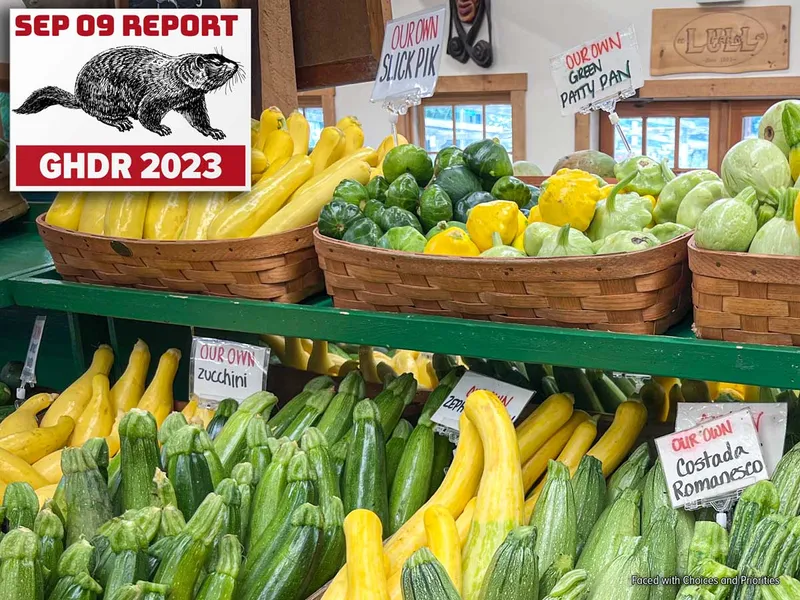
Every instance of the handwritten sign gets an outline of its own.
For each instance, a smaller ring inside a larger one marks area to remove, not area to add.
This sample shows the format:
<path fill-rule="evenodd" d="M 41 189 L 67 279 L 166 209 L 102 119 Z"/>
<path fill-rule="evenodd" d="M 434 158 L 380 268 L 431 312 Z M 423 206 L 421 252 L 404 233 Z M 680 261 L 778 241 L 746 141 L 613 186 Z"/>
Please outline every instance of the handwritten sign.
<path fill-rule="evenodd" d="M 268 367 L 269 352 L 267 348 L 211 338 L 194 337 L 192 343 L 192 388 L 190 392 L 203 400 L 220 401 L 226 398 L 233 398 L 239 401 L 254 393 L 264 389 Z"/>
<path fill-rule="evenodd" d="M 746 409 L 750 411 L 760 442 L 768 476 L 772 474 L 776 465 L 782 456 L 788 416 L 787 403 L 679 403 L 677 408 L 676 425 L 676 430 L 687 429 L 707 420 Z"/>
<path fill-rule="evenodd" d="M 620 96 L 626 97 L 632 95 L 634 91 L 643 85 L 643 78 L 640 57 L 634 29 L 630 26 L 582 44 L 550 59 L 551 71 L 557 87 L 562 115 L 570 115 L 590 110 L 605 100 Z"/>
<path fill-rule="evenodd" d="M 677 508 L 729 495 L 768 477 L 757 433 L 750 411 L 744 410 L 707 421 L 688 429 L 670 434 L 655 440 L 668 486 L 672 507 Z"/>
<path fill-rule="evenodd" d="M 433 95 L 438 77 L 445 31 L 447 27 L 445 6 L 434 10 L 419 12 L 390 21 L 386 25 L 381 57 L 371 98 L 372 102 L 410 97 L 420 99 Z"/>
<path fill-rule="evenodd" d="M 508 411 L 512 421 L 516 419 L 534 395 L 534 391 L 513 385 L 482 375 L 472 372 L 468 372 L 463 375 L 450 394 L 432 417 L 433 422 L 446 428 L 458 431 L 459 427 L 459 422 L 467 396 L 473 392 L 480 389 L 491 391 L 498 396 Z"/>

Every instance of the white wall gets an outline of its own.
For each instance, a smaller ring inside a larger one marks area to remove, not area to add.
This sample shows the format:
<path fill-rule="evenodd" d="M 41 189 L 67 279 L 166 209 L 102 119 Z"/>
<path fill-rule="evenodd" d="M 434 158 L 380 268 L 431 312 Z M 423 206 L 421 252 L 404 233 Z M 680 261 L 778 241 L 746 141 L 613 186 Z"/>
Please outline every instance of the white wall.
<path fill-rule="evenodd" d="M 527 157 L 548 172 L 558 158 L 574 150 L 574 119 L 561 116 L 559 103 L 549 68 L 549 58 L 575 45 L 632 23 L 636 29 L 646 79 L 652 78 L 649 72 L 651 28 L 651 11 L 655 8 L 691 8 L 699 6 L 692 0 L 496 0 L 492 3 L 495 64 L 489 69 L 483 69 L 470 62 L 463 65 L 445 54 L 442 58 L 441 75 L 458 75 L 515 72 L 528 72 L 527 111 Z M 372 83 L 336 88 L 336 110 L 338 116 L 356 114 L 364 125 L 367 144 L 376 145 L 389 131 L 388 120 L 379 105 L 372 105 L 369 101 Z M 800 39 L 790 40 L 790 70 L 726 76 L 800 76 Z M 393 14 L 397 17 L 442 4 L 442 0 L 392 0 Z M 746 0 L 746 6 L 772 5 L 793 5 L 795 20 L 800 19 L 800 0 Z M 711 74 L 681 74 L 675 78 L 716 77 Z"/>

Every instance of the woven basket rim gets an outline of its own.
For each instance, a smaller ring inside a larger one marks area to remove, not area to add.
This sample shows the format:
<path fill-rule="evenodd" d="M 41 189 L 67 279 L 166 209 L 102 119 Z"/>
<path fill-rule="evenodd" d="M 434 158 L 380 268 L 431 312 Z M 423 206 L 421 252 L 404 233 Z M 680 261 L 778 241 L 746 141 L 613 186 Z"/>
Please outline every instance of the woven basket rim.
<path fill-rule="evenodd" d="M 800 261 L 800 257 L 796 256 L 792 256 L 769 254 L 756 254 L 747 252 L 727 251 L 720 251 L 704 249 L 696 245 L 693 233 L 688 243 L 688 248 L 693 252 L 706 255 L 712 257 L 717 257 L 724 258 L 728 260 L 732 259 L 748 257 L 761 259 L 779 264 L 786 265 L 792 262 Z"/>
<path fill-rule="evenodd" d="M 442 264 L 446 264 L 456 260 L 467 266 L 507 266 L 536 264 L 545 267 L 549 265 L 563 265 L 569 262 L 576 264 L 583 262 L 585 266 L 609 268 L 631 257 L 635 257 L 639 259 L 654 258 L 658 255 L 669 253 L 673 247 L 682 245 L 693 232 L 688 232 L 657 246 L 636 252 L 620 252 L 611 254 L 541 258 L 537 257 L 504 258 L 466 257 L 405 252 L 357 244 L 325 236 L 315 227 L 313 234 L 315 241 L 345 249 L 358 249 L 366 254 L 373 253 L 379 256 L 401 256 L 405 259 Z"/>
<path fill-rule="evenodd" d="M 35 219 L 38 227 L 54 231 L 60 234 L 76 237 L 94 239 L 100 241 L 116 241 L 129 246 L 147 247 L 166 246 L 175 248 L 212 246 L 216 244 L 242 244 L 276 240 L 282 237 L 290 238 L 295 235 L 309 233 L 316 228 L 316 222 L 302 227 L 266 236 L 209 240 L 151 240 L 117 237 L 93 234 L 67 229 L 50 224 L 45 221 L 46 213 L 42 213 Z"/>

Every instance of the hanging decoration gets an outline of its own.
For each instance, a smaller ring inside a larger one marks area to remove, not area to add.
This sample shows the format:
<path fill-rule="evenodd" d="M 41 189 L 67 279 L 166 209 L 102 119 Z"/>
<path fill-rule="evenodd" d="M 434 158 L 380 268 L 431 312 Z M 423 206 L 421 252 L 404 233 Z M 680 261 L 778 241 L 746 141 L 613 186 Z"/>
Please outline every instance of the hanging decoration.
<path fill-rule="evenodd" d="M 480 67 L 489 68 L 493 63 L 491 15 L 491 0 L 450 0 L 450 28 L 448 40 L 447 53 L 461 63 L 467 63 L 470 58 Z M 476 41 L 485 17 L 488 24 L 488 42 L 484 40 Z M 468 31 L 465 26 L 469 26 Z"/>

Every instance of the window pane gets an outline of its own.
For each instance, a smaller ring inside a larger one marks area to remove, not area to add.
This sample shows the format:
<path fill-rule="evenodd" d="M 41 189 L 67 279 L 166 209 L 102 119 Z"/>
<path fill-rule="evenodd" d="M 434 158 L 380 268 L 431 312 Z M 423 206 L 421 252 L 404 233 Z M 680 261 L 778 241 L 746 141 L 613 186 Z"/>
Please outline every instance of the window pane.
<path fill-rule="evenodd" d="M 619 122 L 622 129 L 634 155 L 642 155 L 642 118 L 622 118 Z M 618 131 L 614 129 L 614 157 L 618 162 L 627 158 L 627 151 Z"/>
<path fill-rule="evenodd" d="M 667 160 L 668 165 L 673 166 L 675 163 L 675 118 L 671 117 L 652 117 L 647 119 L 646 123 L 647 131 L 647 138 L 645 154 L 656 161 Z"/>
<path fill-rule="evenodd" d="M 758 130 L 761 118 L 759 114 L 758 116 L 748 116 L 743 118 L 742 123 L 742 139 L 754 138 L 758 137 Z"/>
<path fill-rule="evenodd" d="M 485 106 L 486 122 L 486 137 L 491 138 L 498 138 L 500 142 L 510 154 L 512 151 L 512 110 L 510 104 L 491 104 Z"/>
<path fill-rule="evenodd" d="M 424 115 L 425 119 L 425 149 L 429 152 L 435 152 L 445 147 L 453 144 L 453 106 L 426 106 Z"/>
<path fill-rule="evenodd" d="M 303 108 L 303 112 L 309 124 L 310 132 L 310 138 L 309 145 L 310 149 L 313 149 L 319 139 L 321 132 L 324 127 L 324 116 L 322 108 L 312 107 Z"/>
<path fill-rule="evenodd" d="M 686 168 L 695 169 L 708 167 L 709 133 L 709 118 L 680 118 L 679 168 Z"/>
<path fill-rule="evenodd" d="M 484 139 L 483 118 L 483 105 L 463 105 L 455 107 L 456 145 L 462 149 L 471 143 Z"/>

